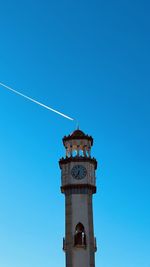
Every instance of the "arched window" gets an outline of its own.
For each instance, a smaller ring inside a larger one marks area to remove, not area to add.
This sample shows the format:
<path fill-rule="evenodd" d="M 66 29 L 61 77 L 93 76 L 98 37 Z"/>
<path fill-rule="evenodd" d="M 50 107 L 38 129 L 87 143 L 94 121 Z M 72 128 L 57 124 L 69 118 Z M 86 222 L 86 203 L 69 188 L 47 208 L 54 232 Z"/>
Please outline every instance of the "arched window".
<path fill-rule="evenodd" d="M 83 151 L 81 148 L 79 151 L 79 156 L 83 157 L 84 156 Z"/>
<path fill-rule="evenodd" d="M 86 237 L 84 227 L 81 223 L 78 223 L 76 226 L 75 230 L 74 243 L 75 246 L 84 246 L 85 248 L 86 244 Z"/>
<path fill-rule="evenodd" d="M 72 156 L 75 157 L 77 156 L 77 150 L 75 148 L 72 152 Z"/>

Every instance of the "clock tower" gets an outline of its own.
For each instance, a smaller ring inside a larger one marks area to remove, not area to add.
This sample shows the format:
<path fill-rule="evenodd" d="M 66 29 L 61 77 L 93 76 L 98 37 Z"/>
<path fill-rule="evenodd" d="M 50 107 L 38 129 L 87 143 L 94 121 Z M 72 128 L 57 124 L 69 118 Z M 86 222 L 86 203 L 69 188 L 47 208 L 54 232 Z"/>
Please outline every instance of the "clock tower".
<path fill-rule="evenodd" d="M 65 237 L 63 241 L 63 249 L 66 255 L 66 267 L 95 267 L 96 240 L 94 236 L 93 217 L 92 198 L 94 193 L 96 193 L 96 182 L 95 171 L 97 167 L 97 163 L 96 159 L 91 157 L 91 148 L 93 144 L 93 138 L 90 136 L 85 134 L 80 130 L 75 130 L 71 135 L 63 137 L 63 144 L 66 150 L 66 154 L 65 158 L 60 159 L 59 163 L 61 171 L 61 191 L 65 196 Z"/>

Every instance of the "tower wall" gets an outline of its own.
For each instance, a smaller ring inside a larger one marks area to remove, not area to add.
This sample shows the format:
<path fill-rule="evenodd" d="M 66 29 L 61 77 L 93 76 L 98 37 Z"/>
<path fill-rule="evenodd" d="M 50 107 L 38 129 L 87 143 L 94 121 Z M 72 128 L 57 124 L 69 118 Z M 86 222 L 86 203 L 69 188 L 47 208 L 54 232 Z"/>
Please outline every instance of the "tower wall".
<path fill-rule="evenodd" d="M 71 195 L 66 195 L 66 241 L 65 239 L 66 247 L 66 267 L 95 267 L 94 263 L 95 241 L 94 236 L 93 221 L 92 200 L 92 195 L 86 194 L 69 194 Z M 83 224 L 85 228 L 86 240 L 86 246 L 81 248 L 76 248 L 74 244 L 75 228 L 78 223 L 82 223 Z"/>

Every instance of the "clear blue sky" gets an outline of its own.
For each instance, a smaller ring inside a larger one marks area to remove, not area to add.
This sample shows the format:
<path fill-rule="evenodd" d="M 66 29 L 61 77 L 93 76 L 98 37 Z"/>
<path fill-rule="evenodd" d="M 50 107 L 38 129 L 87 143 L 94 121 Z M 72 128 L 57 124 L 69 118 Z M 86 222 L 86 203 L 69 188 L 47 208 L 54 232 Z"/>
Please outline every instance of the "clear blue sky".
<path fill-rule="evenodd" d="M 93 155 L 98 159 L 97 183 L 98 191 L 94 198 L 94 208 L 95 234 L 97 238 L 98 250 L 96 256 L 96 267 L 150 267 L 150 260 L 149 256 L 150 248 L 150 195 L 149 191 L 150 185 L 150 15 L 150 2 L 145 0 L 137 1 L 130 0 L 122 1 L 71 1 L 33 1 L 18 1 L 6 0 L 1 2 L 0 27 L 0 81 L 5 83 L 36 99 L 61 111 L 79 120 L 81 129 L 94 137 Z M 60 171 L 58 165 L 59 158 L 64 155 L 61 138 L 75 129 L 75 124 L 63 118 L 0 88 L 0 267 L 65 267 L 64 254 L 62 250 L 62 239 L 64 235 L 64 197 L 60 192 Z"/>

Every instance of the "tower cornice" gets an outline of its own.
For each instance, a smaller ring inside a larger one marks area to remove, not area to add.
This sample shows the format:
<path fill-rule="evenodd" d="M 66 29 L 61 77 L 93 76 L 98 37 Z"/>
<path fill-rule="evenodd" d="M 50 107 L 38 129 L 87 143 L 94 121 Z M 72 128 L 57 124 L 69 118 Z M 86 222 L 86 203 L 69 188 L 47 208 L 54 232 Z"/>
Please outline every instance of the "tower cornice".
<path fill-rule="evenodd" d="M 69 193 L 74 194 L 72 193 L 79 194 L 77 193 L 81 194 L 88 193 L 95 194 L 96 192 L 96 186 L 88 184 L 66 184 L 68 185 L 61 186 L 61 192 L 64 193 Z"/>
<path fill-rule="evenodd" d="M 96 171 L 97 167 L 97 160 L 94 158 L 88 157 L 84 157 L 80 156 L 82 157 L 68 157 L 64 158 L 62 157 L 59 161 L 59 163 L 60 169 L 63 164 L 67 164 L 71 162 L 89 162 L 93 164 L 94 164 L 95 168 Z"/>

